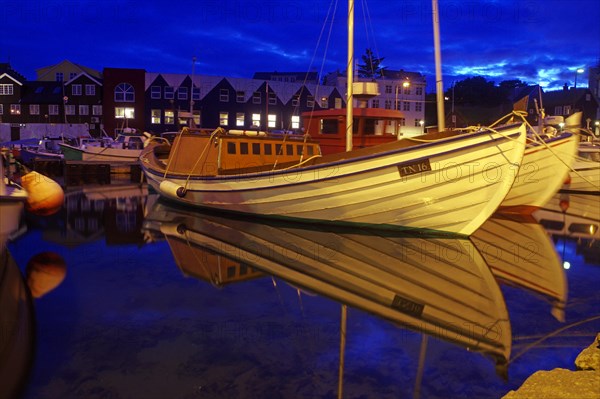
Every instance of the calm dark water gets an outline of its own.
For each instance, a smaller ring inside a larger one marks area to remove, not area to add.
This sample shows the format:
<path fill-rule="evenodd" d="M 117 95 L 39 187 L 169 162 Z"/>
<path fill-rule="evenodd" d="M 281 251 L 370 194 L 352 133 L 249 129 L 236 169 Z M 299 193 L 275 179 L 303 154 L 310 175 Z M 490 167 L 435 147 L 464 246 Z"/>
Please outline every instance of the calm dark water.
<path fill-rule="evenodd" d="M 142 190 L 126 187 L 110 192 L 88 188 L 68 193 L 65 207 L 56 215 L 44 218 L 26 215 L 27 230 L 7 246 L 24 276 L 29 271 L 29 286 L 34 294 L 35 342 L 30 374 L 21 397 L 28 398 L 337 398 L 340 360 L 341 303 L 260 269 L 253 259 L 239 263 L 240 255 L 231 245 L 219 253 L 213 249 L 223 244 L 212 243 L 213 251 L 187 251 L 200 248 L 199 242 L 225 236 L 236 242 L 235 223 L 228 233 L 196 235 L 181 231 L 182 215 L 167 212 L 160 214 L 174 223 L 161 223 L 156 216 L 156 198 Z M 543 295 L 501 282 L 500 286 L 510 318 L 512 349 L 507 381 L 497 375 L 491 358 L 438 338 L 410 330 L 354 306 L 348 306 L 343 368 L 343 398 L 497 398 L 518 387 L 530 374 L 540 369 L 573 368 L 576 355 L 600 332 L 600 309 L 598 249 L 587 240 L 554 238 L 548 242 L 556 245 L 547 258 L 571 262 L 565 273 L 569 290 L 564 323 L 553 318 L 549 302 Z M 170 231 L 187 240 L 167 240 Z M 322 257 L 335 256 L 324 248 L 318 254 Z M 37 260 L 38 274 L 30 273 Z M 239 261 L 227 259 L 227 251 Z M 194 220 L 185 219 L 188 228 Z"/>

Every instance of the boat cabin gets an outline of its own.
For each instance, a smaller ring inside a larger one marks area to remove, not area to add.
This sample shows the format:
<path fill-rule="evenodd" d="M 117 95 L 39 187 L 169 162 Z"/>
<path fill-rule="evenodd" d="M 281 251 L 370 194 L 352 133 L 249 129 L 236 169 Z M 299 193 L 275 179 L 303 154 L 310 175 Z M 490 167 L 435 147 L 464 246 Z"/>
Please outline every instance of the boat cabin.
<path fill-rule="evenodd" d="M 401 128 L 404 124 L 404 115 L 401 111 L 377 108 L 354 108 L 353 113 L 353 148 L 362 148 L 397 140 L 401 135 Z M 319 142 L 323 155 L 346 151 L 346 108 L 307 112 L 302 114 L 304 130 L 311 138 Z"/>
<path fill-rule="evenodd" d="M 271 135 L 264 132 L 250 131 L 239 131 L 233 130 L 226 133 L 223 129 L 217 134 L 210 134 L 199 129 L 186 129 L 175 137 L 168 156 L 168 172 L 209 176 L 246 173 L 273 169 L 274 165 L 295 164 L 321 156 L 319 144 L 302 136 L 296 135 L 288 135 L 282 139 L 281 135 Z"/>

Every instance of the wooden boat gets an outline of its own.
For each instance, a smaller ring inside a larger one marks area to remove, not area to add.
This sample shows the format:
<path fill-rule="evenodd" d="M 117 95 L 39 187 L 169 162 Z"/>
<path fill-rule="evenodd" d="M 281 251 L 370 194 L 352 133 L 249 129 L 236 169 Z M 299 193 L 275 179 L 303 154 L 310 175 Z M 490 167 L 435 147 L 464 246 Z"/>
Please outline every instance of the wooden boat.
<path fill-rule="evenodd" d="M 502 283 L 523 288 L 548 299 L 551 303 L 551 313 L 557 319 L 564 322 L 564 309 L 566 304 L 568 288 L 565 273 L 553 243 L 544 227 L 530 215 L 507 215 L 495 214 L 489 219 L 470 237 L 490 268 L 495 277 Z"/>
<path fill-rule="evenodd" d="M 516 177 L 513 185 L 500 207 L 500 211 L 529 214 L 546 204 L 562 186 L 570 171 L 578 146 L 578 136 L 571 132 L 565 132 L 557 136 L 547 137 L 542 140 L 535 138 L 528 140 L 522 162 L 519 168 L 515 168 Z"/>
<path fill-rule="evenodd" d="M 28 198 L 28 194 L 27 191 L 13 181 L 10 177 L 5 169 L 4 161 L 4 157 L 0 154 L 0 212 L 1 228 L 0 233 L 7 229 L 7 231 L 11 231 L 13 226 L 15 226 L 20 218 L 24 205 Z"/>
<path fill-rule="evenodd" d="M 374 314 L 405 328 L 415 330 L 492 357 L 501 373 L 510 354 L 512 336 L 506 306 L 499 287 L 486 263 L 469 239 L 442 237 L 426 237 L 394 232 L 338 227 L 329 228 L 255 218 L 231 218 L 222 213 L 200 213 L 193 209 L 167 205 L 159 201 L 145 219 L 143 228 L 164 234 L 172 245 L 175 259 L 185 259 L 194 263 L 194 251 L 199 248 L 244 264 L 263 272 L 283 279 L 292 285 Z M 196 264 L 204 260 L 196 257 Z"/>
<path fill-rule="evenodd" d="M 44 137 L 35 145 L 22 147 L 20 151 L 20 156 L 23 163 L 30 165 L 36 160 L 49 160 L 62 161 L 64 157 L 60 150 L 60 144 L 66 141 L 61 137 Z"/>
<path fill-rule="evenodd" d="M 320 156 L 319 147 L 312 141 L 290 137 L 231 135 L 220 129 L 210 134 L 197 134 L 185 129 L 176 139 L 172 146 L 152 144 L 140 155 L 141 166 L 150 185 L 166 198 L 190 205 L 280 218 L 308 220 L 329 223 L 351 223 L 413 229 L 426 229 L 468 235 L 477 229 L 497 208 L 504 199 L 514 181 L 514 165 L 521 162 L 525 145 L 525 128 L 521 123 L 501 128 L 494 132 L 483 130 L 467 134 L 452 132 L 437 133 L 420 137 L 420 141 L 403 140 L 343 153 Z"/>
<path fill-rule="evenodd" d="M 114 141 L 84 142 L 77 145 L 70 145 L 65 143 L 59 144 L 66 160 L 77 161 L 96 161 L 119 162 L 137 162 L 137 161 L 144 146 L 147 142 L 150 136 L 133 129 L 125 129 L 122 133 L 118 134 Z"/>

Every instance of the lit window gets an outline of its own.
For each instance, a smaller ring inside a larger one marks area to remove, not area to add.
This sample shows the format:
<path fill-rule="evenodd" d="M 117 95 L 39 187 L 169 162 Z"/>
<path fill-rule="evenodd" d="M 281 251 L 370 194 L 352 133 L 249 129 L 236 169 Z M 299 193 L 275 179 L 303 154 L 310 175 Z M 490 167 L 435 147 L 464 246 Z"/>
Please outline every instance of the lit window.
<path fill-rule="evenodd" d="M 259 128 L 260 128 L 261 122 L 261 115 L 259 114 L 252 114 L 252 126 Z"/>
<path fill-rule="evenodd" d="M 175 119 L 174 116 L 174 111 L 170 110 L 165 110 L 164 113 L 164 123 L 167 124 L 174 124 Z"/>
<path fill-rule="evenodd" d="M 269 114 L 268 117 L 268 127 L 271 128 L 275 128 L 276 126 L 276 115 L 272 114 Z"/>
<path fill-rule="evenodd" d="M 320 103 L 321 108 L 328 108 L 328 98 L 326 97 L 322 97 Z"/>
<path fill-rule="evenodd" d="M 236 125 L 237 127 L 241 127 L 244 126 L 245 114 L 243 113 L 236 113 Z"/>
<path fill-rule="evenodd" d="M 228 124 L 228 112 L 220 112 L 219 115 L 219 122 L 220 126 L 227 126 Z"/>
<path fill-rule="evenodd" d="M 29 111 L 30 115 L 39 115 L 40 111 L 40 107 L 39 104 L 33 104 L 29 105 Z"/>
<path fill-rule="evenodd" d="M 152 109 L 151 112 L 151 123 L 154 124 L 160 124 L 161 122 L 161 110 L 159 109 Z"/>
<path fill-rule="evenodd" d="M 116 107 L 115 110 L 115 118 L 120 119 L 133 119 L 135 118 L 135 114 L 134 109 L 133 107 Z"/>
<path fill-rule="evenodd" d="M 291 117 L 291 128 L 294 129 L 299 129 L 300 125 L 300 117 L 296 115 Z"/>
<path fill-rule="evenodd" d="M 115 102 L 135 102 L 135 91 L 132 85 L 128 83 L 121 83 L 115 87 L 114 94 L 114 98 Z"/>
<path fill-rule="evenodd" d="M 77 96 L 81 96 L 82 94 L 82 85 L 80 84 L 73 84 L 71 88 L 72 95 Z"/>

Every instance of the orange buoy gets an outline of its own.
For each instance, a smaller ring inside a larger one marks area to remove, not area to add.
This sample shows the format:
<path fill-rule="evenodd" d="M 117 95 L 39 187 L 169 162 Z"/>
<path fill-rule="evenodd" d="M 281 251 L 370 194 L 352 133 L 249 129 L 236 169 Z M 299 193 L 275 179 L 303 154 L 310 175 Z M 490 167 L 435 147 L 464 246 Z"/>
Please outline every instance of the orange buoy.
<path fill-rule="evenodd" d="M 53 180 L 37 172 L 33 171 L 22 176 L 21 180 L 21 184 L 28 194 L 26 205 L 27 210 L 37 215 L 47 216 L 55 213 L 62 207 L 64 200 L 64 193 L 60 185 Z"/>
<path fill-rule="evenodd" d="M 33 256 L 27 264 L 26 269 L 27 282 L 33 298 L 39 298 L 56 288 L 64 279 L 66 275 L 66 264 L 64 260 L 59 254 L 52 252 L 43 252 Z"/>

